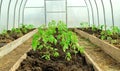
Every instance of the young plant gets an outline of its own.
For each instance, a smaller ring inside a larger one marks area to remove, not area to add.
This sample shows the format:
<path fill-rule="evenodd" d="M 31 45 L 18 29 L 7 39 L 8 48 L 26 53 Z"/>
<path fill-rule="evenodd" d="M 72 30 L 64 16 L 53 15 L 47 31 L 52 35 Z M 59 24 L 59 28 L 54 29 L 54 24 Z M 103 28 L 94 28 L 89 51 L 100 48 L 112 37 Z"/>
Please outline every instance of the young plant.
<path fill-rule="evenodd" d="M 28 25 L 26 27 L 28 30 L 32 30 L 34 27 L 34 25 Z"/>
<path fill-rule="evenodd" d="M 19 29 L 21 28 L 12 28 L 11 33 L 10 31 L 10 36 L 16 39 L 22 36 L 23 36 L 23 34 L 21 30 Z"/>
<path fill-rule="evenodd" d="M 68 52 L 67 51 L 65 59 L 68 61 L 70 61 L 72 57 L 71 58 L 71 54 L 72 53 Z"/>
<path fill-rule="evenodd" d="M 9 34 L 8 34 L 7 30 L 3 30 L 1 35 L 6 38 L 9 38 Z"/>
<path fill-rule="evenodd" d="M 101 31 L 104 30 L 105 25 L 100 25 L 99 24 L 98 29 L 100 29 Z"/>
<path fill-rule="evenodd" d="M 87 29 L 89 26 L 90 25 L 86 22 L 82 22 L 81 24 L 80 22 L 80 27 L 83 28 Z"/>
<path fill-rule="evenodd" d="M 61 21 L 60 20 L 57 24 L 54 20 L 48 24 L 48 28 L 44 29 L 40 27 L 38 30 L 37 34 L 35 34 L 33 38 L 32 45 L 33 50 L 43 50 L 43 52 L 40 52 L 43 54 L 42 57 L 43 58 L 47 60 L 50 60 L 51 57 L 59 57 L 60 55 L 58 51 L 58 49 L 60 48 L 56 47 L 56 45 L 61 47 L 62 52 L 65 54 L 65 59 L 69 61 L 70 60 L 72 59 L 71 53 L 74 53 L 75 55 L 79 52 L 83 52 L 84 50 L 84 49 L 80 47 L 78 43 L 78 39 L 76 35 L 76 34 L 71 31 L 69 31 L 66 25 L 67 24 L 65 24 Z"/>
<path fill-rule="evenodd" d="M 22 24 L 20 28 L 20 30 L 21 30 L 23 34 L 25 34 L 32 30 L 34 27 L 33 25 L 28 25 Z"/>

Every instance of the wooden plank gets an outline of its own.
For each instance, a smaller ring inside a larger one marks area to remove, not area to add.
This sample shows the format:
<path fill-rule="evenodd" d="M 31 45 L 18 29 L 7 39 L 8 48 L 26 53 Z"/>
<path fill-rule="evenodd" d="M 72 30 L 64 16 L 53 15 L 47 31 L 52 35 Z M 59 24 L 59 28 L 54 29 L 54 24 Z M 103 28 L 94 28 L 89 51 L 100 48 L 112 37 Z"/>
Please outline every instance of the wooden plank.
<path fill-rule="evenodd" d="M 80 30 L 76 29 L 75 28 L 75 32 L 76 32 L 83 37 L 90 40 L 92 43 L 102 48 L 103 51 L 109 55 L 114 59 L 118 61 L 119 63 L 120 61 L 120 49 L 116 47 L 111 44 L 108 44 L 110 43 L 103 41 L 105 40 L 100 40 L 100 39 L 94 36 Z"/>
<path fill-rule="evenodd" d="M 34 30 L 21 37 L 11 42 L 4 46 L 0 48 L 0 58 L 2 58 L 2 57 L 10 52 L 16 48 L 24 42 L 34 35 L 37 31 L 37 29 Z"/>
<path fill-rule="evenodd" d="M 103 71 L 98 65 L 97 63 L 93 61 L 93 59 L 89 56 L 87 52 L 85 50 L 84 54 L 86 59 L 89 64 L 92 64 L 95 70 L 96 71 Z"/>
<path fill-rule="evenodd" d="M 20 57 L 20 59 L 12 66 L 14 67 L 10 67 L 12 68 L 8 71 L 16 71 L 16 68 L 17 70 L 23 60 L 26 59 L 27 55 L 26 53 L 30 51 L 31 49 L 31 48 L 25 53 L 24 54 L 24 55 Z"/>

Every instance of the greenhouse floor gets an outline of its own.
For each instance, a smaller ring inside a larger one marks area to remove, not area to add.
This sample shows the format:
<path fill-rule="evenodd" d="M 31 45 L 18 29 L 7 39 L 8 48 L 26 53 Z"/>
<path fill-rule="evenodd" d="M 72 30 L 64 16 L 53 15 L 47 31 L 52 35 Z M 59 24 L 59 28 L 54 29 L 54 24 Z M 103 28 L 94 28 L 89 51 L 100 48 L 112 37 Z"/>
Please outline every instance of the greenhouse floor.
<path fill-rule="evenodd" d="M 118 62 L 112 58 L 101 50 L 100 48 L 95 45 L 91 43 L 86 39 L 86 40 L 80 37 L 79 40 L 79 44 L 85 46 L 85 50 L 88 55 L 89 55 L 99 68 L 103 71 L 120 71 L 120 63 L 116 63 Z"/>
<path fill-rule="evenodd" d="M 79 44 L 85 46 L 86 50 L 85 48 L 85 52 L 89 55 L 96 65 L 96 67 L 100 69 L 102 71 L 120 71 L 120 63 L 116 63 L 118 62 L 105 53 L 98 47 L 89 42 L 87 39 L 83 39 L 82 37 L 79 37 Z M 0 60 L 0 71 L 9 71 L 14 64 L 19 60 L 22 55 L 28 51 L 31 47 L 31 43 L 32 39 L 31 38 L 17 48 L 11 52 L 7 55 L 6 55 L 2 58 Z M 94 64 L 93 66 L 95 67 Z"/>
<path fill-rule="evenodd" d="M 24 43 L 18 47 L 8 54 L 4 56 L 4 57 L 0 59 L 0 71 L 9 71 L 10 69 L 17 61 L 22 55 L 28 51 L 29 48 L 30 50 L 31 46 L 32 38 L 31 38 Z"/>

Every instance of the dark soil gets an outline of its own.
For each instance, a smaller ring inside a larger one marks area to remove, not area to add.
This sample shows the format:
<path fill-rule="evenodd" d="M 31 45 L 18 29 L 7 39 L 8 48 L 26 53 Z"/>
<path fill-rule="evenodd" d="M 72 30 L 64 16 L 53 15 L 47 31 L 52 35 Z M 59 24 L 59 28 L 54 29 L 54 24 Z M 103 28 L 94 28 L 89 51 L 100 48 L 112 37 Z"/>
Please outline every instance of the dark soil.
<path fill-rule="evenodd" d="M 78 29 L 86 32 L 99 38 L 100 40 L 101 38 L 101 34 L 100 36 L 101 30 L 96 28 L 96 30 L 94 32 L 91 27 L 88 28 L 78 28 Z M 112 43 L 113 45 L 119 48 L 120 48 L 120 35 L 116 36 L 118 35 L 114 35 L 109 37 L 112 37 L 113 40 L 117 40 L 116 41 L 115 43 Z M 111 45 L 111 41 L 106 39 L 106 41 L 110 43 Z M 119 36 L 119 37 L 118 38 L 118 36 Z"/>
<path fill-rule="evenodd" d="M 88 65 L 86 62 L 85 57 L 82 55 L 77 54 L 77 56 L 76 58 L 73 54 L 72 56 L 74 58 L 70 61 L 66 61 L 64 57 L 66 56 L 62 56 L 62 55 L 57 58 L 51 57 L 51 60 L 48 61 L 41 58 L 41 56 L 40 51 L 34 51 L 32 50 L 26 54 L 28 55 L 27 58 L 21 63 L 20 67 L 15 71 L 94 71 L 93 67 L 91 66 L 93 65 Z"/>
<path fill-rule="evenodd" d="M 78 29 L 86 32 L 93 35 L 98 36 L 96 37 L 100 38 L 100 34 L 102 30 L 98 29 L 97 28 L 93 31 L 91 27 L 87 28 L 78 28 Z"/>
<path fill-rule="evenodd" d="M 36 28 L 30 30 L 29 29 L 27 33 L 23 33 L 23 31 L 21 31 L 22 33 L 21 34 L 13 33 L 11 35 L 11 31 L 9 30 L 7 31 L 7 35 L 4 35 L 0 34 L 0 48 L 8 43 L 10 43 L 10 42 L 15 40 L 30 32 L 31 31 L 32 31 Z"/>
<path fill-rule="evenodd" d="M 1 47 L 12 41 L 13 40 L 9 37 L 7 37 L 0 35 L 0 47 Z"/>

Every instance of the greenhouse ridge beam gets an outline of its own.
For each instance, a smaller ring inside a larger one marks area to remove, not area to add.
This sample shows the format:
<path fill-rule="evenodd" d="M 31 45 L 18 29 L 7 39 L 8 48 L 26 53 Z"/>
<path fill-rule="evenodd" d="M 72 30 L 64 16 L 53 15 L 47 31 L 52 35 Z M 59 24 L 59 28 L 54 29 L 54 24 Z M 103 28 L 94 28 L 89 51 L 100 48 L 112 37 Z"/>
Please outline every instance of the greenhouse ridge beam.
<path fill-rule="evenodd" d="M 44 0 L 47 1 L 66 1 L 64 0 Z"/>
<path fill-rule="evenodd" d="M 27 8 L 45 8 L 43 7 L 24 7 Z"/>
<path fill-rule="evenodd" d="M 48 11 L 45 13 L 66 13 L 66 11 Z"/>
<path fill-rule="evenodd" d="M 68 8 L 71 7 L 88 7 L 86 6 L 67 6 Z"/>

